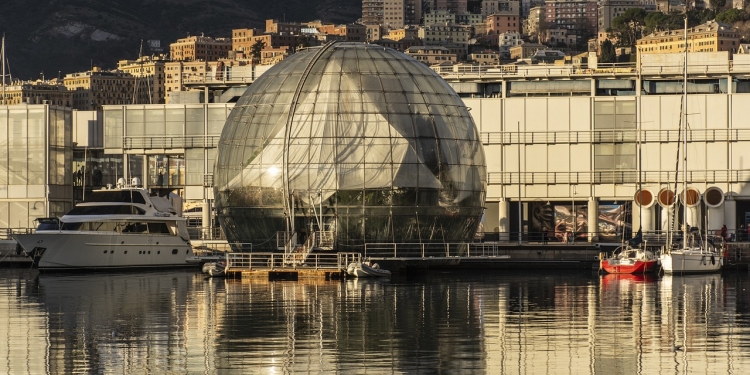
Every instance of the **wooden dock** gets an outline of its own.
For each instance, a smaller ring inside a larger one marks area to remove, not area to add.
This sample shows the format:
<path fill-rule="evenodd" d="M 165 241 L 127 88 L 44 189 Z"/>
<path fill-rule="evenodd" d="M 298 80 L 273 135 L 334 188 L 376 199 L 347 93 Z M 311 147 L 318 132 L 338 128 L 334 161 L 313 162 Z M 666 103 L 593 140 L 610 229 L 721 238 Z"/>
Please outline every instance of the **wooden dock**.
<path fill-rule="evenodd" d="M 255 269 L 251 270 L 233 269 L 230 268 L 226 273 L 226 278 L 244 279 L 255 280 L 259 279 L 270 280 L 280 280 L 297 281 L 303 279 L 338 280 L 348 277 L 345 271 L 341 270 L 306 269 L 307 268 L 289 269 Z"/>
<path fill-rule="evenodd" d="M 347 253 L 323 252 L 310 254 L 306 259 L 285 257 L 284 253 L 227 253 L 228 270 L 225 277 L 245 279 L 290 280 L 316 279 L 321 280 L 338 280 L 347 278 L 345 270 L 350 262 L 366 259 L 379 263 L 382 268 L 387 269 L 395 275 L 423 269 L 442 269 L 446 270 L 475 269 L 523 269 L 532 271 L 586 269 L 594 271 L 599 268 L 599 257 L 602 252 L 611 251 L 589 243 L 581 243 L 553 244 L 531 243 L 518 244 L 500 243 L 460 244 L 368 244 L 363 253 Z M 728 247 L 725 267 L 726 271 L 747 271 L 750 260 L 750 243 L 729 243 Z"/>

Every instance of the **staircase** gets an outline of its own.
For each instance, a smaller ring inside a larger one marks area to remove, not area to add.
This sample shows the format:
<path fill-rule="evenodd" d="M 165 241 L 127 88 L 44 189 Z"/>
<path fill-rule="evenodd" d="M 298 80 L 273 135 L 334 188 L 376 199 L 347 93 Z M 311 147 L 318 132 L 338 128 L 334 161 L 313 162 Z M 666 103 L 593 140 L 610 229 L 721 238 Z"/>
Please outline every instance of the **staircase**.
<path fill-rule="evenodd" d="M 307 258 L 312 251 L 315 244 L 316 234 L 314 231 L 306 240 L 303 244 L 296 244 L 297 234 L 293 235 L 287 245 L 290 250 L 285 255 L 284 263 L 290 265 L 300 265 L 304 264 Z"/>

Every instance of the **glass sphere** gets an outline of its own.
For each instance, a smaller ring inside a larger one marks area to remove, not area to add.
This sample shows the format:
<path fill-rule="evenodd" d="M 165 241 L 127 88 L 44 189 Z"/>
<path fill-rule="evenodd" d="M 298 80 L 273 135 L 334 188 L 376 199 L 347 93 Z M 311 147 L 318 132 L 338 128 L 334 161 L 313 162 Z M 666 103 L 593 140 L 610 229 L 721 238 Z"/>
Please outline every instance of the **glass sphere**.
<path fill-rule="evenodd" d="M 400 52 L 379 46 L 358 43 L 337 42 L 301 51 L 285 59 L 258 78 L 238 101 L 227 120 L 219 142 L 214 183 L 216 212 L 229 243 L 252 243 L 252 249 L 265 251 L 278 249 L 277 232 L 295 232 L 304 237 L 313 232 L 328 231 L 335 240 L 335 249 L 360 250 L 365 243 L 434 243 L 470 241 L 477 230 L 483 211 L 486 189 L 486 168 L 483 148 L 469 110 L 448 84 L 427 66 Z"/>

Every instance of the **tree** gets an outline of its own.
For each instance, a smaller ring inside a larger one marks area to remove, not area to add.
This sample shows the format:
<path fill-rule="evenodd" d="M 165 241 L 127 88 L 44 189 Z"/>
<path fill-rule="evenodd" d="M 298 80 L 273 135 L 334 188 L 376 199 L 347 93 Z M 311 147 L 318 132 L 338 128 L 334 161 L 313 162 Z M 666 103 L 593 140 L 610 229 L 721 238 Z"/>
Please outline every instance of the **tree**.
<path fill-rule="evenodd" d="M 540 17 L 539 23 L 538 23 L 536 35 L 538 43 L 542 43 L 542 44 L 546 42 L 548 38 L 547 34 L 549 27 L 548 23 L 544 17 Z"/>
<path fill-rule="evenodd" d="M 605 63 L 612 63 L 616 62 L 616 54 L 614 46 L 612 42 L 608 38 L 601 43 L 601 54 L 598 62 Z"/>
<path fill-rule="evenodd" d="M 723 8 L 726 4 L 726 0 L 709 0 L 709 6 L 712 10 L 716 11 L 719 9 Z"/>
<path fill-rule="evenodd" d="M 630 8 L 621 15 L 612 19 L 612 29 L 618 37 L 619 43 L 620 45 L 629 46 L 635 45 L 636 41 L 641 34 L 644 27 L 646 14 L 645 10 L 638 8 Z"/>
<path fill-rule="evenodd" d="M 644 32 L 651 33 L 665 30 L 664 27 L 668 25 L 669 16 L 661 12 L 652 12 L 647 14 L 644 20 L 645 28 Z"/>
<path fill-rule="evenodd" d="M 255 41 L 251 47 L 251 55 L 253 59 L 253 62 L 258 63 L 260 63 L 261 59 L 261 53 L 262 51 L 266 46 L 265 42 L 259 39 Z"/>
<path fill-rule="evenodd" d="M 734 9 L 734 8 L 718 13 L 716 16 L 716 21 L 726 23 L 732 24 L 738 21 L 744 21 L 748 19 L 748 14 L 743 10 Z"/>

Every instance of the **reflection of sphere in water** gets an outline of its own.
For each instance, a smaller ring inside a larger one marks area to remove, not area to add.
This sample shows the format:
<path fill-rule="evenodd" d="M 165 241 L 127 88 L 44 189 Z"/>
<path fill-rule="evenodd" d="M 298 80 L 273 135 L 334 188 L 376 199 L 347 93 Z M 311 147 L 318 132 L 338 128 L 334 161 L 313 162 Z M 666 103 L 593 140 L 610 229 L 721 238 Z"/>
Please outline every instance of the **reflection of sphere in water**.
<path fill-rule="evenodd" d="M 483 149 L 475 126 L 466 106 L 446 82 L 425 65 L 397 51 L 360 43 L 333 43 L 298 52 L 267 71 L 252 84 L 239 100 L 228 118 L 219 142 L 215 176 L 215 202 L 221 226 L 230 242 L 253 243 L 253 250 L 276 250 L 276 232 L 287 229 L 287 218 L 292 217 L 295 230 L 329 230 L 334 232 L 337 246 L 358 249 L 366 242 L 469 242 L 475 233 L 483 210 L 486 187 L 486 170 Z"/>

